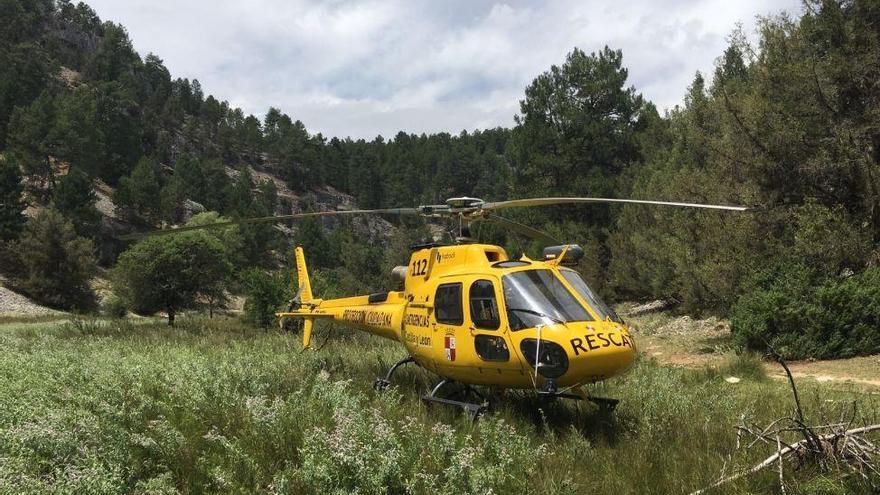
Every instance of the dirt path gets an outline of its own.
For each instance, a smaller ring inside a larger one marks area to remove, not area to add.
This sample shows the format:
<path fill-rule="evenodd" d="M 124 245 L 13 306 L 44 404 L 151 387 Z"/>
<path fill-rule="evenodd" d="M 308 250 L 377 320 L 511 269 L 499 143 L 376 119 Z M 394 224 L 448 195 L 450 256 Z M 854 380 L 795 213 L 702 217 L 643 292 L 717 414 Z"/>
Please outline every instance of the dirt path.
<path fill-rule="evenodd" d="M 646 355 L 670 365 L 688 367 L 721 366 L 734 354 L 729 324 L 726 320 L 711 317 L 706 319 L 694 319 L 687 316 L 672 316 L 667 313 L 660 312 L 627 317 L 627 321 L 634 326 L 637 346 Z M 853 383 L 880 388 L 880 355 L 827 361 L 800 361 L 787 363 L 796 378 L 809 378 L 821 382 Z M 785 379 L 784 369 L 775 362 L 765 362 L 767 373 L 774 378 Z"/>
<path fill-rule="evenodd" d="M 857 357 L 853 358 L 829 361 L 798 362 L 788 363 L 793 376 L 797 378 L 808 377 L 820 382 L 852 382 L 876 387 L 880 387 L 880 356 Z M 771 362 L 768 367 L 774 377 L 785 378 L 784 371 L 781 366 Z"/>

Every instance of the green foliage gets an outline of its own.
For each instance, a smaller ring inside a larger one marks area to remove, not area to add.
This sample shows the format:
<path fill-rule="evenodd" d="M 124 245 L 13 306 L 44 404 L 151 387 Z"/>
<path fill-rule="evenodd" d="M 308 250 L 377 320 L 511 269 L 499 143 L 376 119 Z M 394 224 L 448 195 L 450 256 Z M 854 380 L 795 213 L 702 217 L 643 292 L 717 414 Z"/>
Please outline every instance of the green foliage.
<path fill-rule="evenodd" d="M 734 354 L 718 371 L 720 375 L 727 377 L 731 376 L 754 381 L 759 381 L 767 379 L 767 372 L 765 368 L 765 363 L 760 354 L 753 352 L 746 351 Z"/>
<path fill-rule="evenodd" d="M 876 264 L 880 234 L 880 159 L 876 123 L 880 108 L 878 15 L 877 2 L 808 0 L 804 15 L 761 18 L 755 44 L 738 29 L 719 58 L 710 84 L 700 73 L 685 92 L 684 103 L 663 116 L 629 84 L 622 52 L 607 47 L 590 55 L 577 48 L 530 83 L 524 93 L 514 128 L 413 136 L 400 131 L 392 139 L 354 140 L 311 135 L 303 122 L 272 107 L 262 120 L 205 93 L 197 80 L 173 79 L 160 58 L 152 54 L 140 59 L 123 27 L 101 21 L 91 8 L 66 2 L 4 0 L 2 13 L 9 21 L 0 34 L 0 146 L 20 164 L 37 199 L 47 199 L 54 185 L 53 168 L 62 162 L 118 187 L 114 199 L 124 220 L 155 225 L 158 221 L 180 222 L 187 198 L 231 218 L 262 216 L 288 209 L 274 183 L 254 183 L 251 168 L 276 175 L 294 190 L 320 197 L 328 186 L 353 195 L 362 208 L 436 204 L 451 196 L 479 196 L 493 201 L 533 195 L 584 195 L 762 206 L 760 212 L 739 214 L 631 206 L 591 205 L 512 211 L 511 217 L 583 245 L 589 254 L 579 268 L 608 299 L 673 298 L 686 310 L 726 313 L 748 289 L 748 280 L 758 271 L 793 258 L 816 269 L 818 281 Z M 361 286 L 384 270 L 374 242 L 336 231 L 350 223 L 331 221 L 301 225 L 300 236 L 317 268 L 325 269 L 328 282 L 341 291 Z M 242 226 L 241 266 L 269 266 L 277 259 L 278 233 L 270 224 Z M 491 241 L 535 256 L 541 246 L 490 227 L 482 230 Z M 173 175 L 159 165 L 175 165 Z"/>
<path fill-rule="evenodd" d="M 21 232 L 25 224 L 23 212 L 26 206 L 23 199 L 23 187 L 21 183 L 22 178 L 17 161 L 11 157 L 0 157 L 0 241 L 8 241 L 16 239 Z"/>
<path fill-rule="evenodd" d="M 55 100 L 49 93 L 44 92 L 36 99 L 28 104 L 16 107 L 10 118 L 10 132 L 7 138 L 7 144 L 11 152 L 18 160 L 20 165 L 26 174 L 37 176 L 46 183 L 51 181 L 50 155 L 54 154 L 56 144 L 53 125 L 55 120 L 56 106 Z"/>
<path fill-rule="evenodd" d="M 159 215 L 161 208 L 161 171 L 158 163 L 145 157 L 140 160 L 129 177 L 123 177 L 116 190 L 113 199 L 119 214 L 125 218 L 132 220 L 140 218 L 149 221 L 155 220 Z"/>
<path fill-rule="evenodd" d="M 180 178 L 175 176 L 170 178 L 162 188 L 159 196 L 160 210 L 160 217 L 166 222 L 170 224 L 177 224 L 183 219 L 184 213 L 184 204 L 187 198 L 186 193 L 186 186 Z"/>
<path fill-rule="evenodd" d="M 789 255 L 814 268 L 823 274 L 836 274 L 844 270 L 858 270 L 862 268 L 870 250 L 870 233 L 853 219 L 848 216 L 842 204 L 829 208 L 809 199 L 806 203 L 795 208 L 787 215 L 792 238 L 787 245 Z"/>
<path fill-rule="evenodd" d="M 102 135 L 106 137 L 98 175 L 111 184 L 116 184 L 120 178 L 133 168 L 142 155 L 141 137 L 142 133 L 142 126 L 140 118 L 140 109 L 133 93 L 123 84 L 114 81 L 98 85 L 96 92 L 96 110 L 99 128 Z"/>
<path fill-rule="evenodd" d="M 72 170 L 58 182 L 57 186 L 53 193 L 51 205 L 66 218 L 72 222 L 77 234 L 83 237 L 95 237 L 99 228 L 100 214 L 95 206 L 98 197 L 93 189 L 92 181 L 86 174 L 76 170 Z"/>
<path fill-rule="evenodd" d="M 562 66 L 554 66 L 534 80 L 526 89 L 511 147 L 517 162 L 517 185 L 531 194 L 549 192 L 563 196 L 587 193 L 600 196 L 614 187 L 614 177 L 624 166 L 640 160 L 637 136 L 643 115 L 657 112 L 631 87 L 626 86 L 628 71 L 622 64 L 622 52 L 605 47 L 602 51 L 588 55 L 576 48 L 568 54 Z"/>
<path fill-rule="evenodd" d="M 246 168 L 240 171 L 229 189 L 228 202 L 230 213 L 233 217 L 240 218 L 264 217 L 273 215 L 277 204 L 277 191 L 274 184 L 261 183 L 255 194 L 252 173 Z M 274 226 L 268 223 L 257 223 L 241 226 L 240 231 L 244 241 L 242 253 L 246 262 L 250 265 L 266 264 L 268 257 L 269 251 L 274 248 L 279 238 L 278 233 Z"/>
<path fill-rule="evenodd" d="M 620 296 L 635 298 L 675 298 L 682 302 L 686 311 L 716 310 L 724 311 L 732 305 L 740 294 L 743 282 L 762 260 L 771 255 L 767 243 L 771 238 L 762 234 L 761 221 L 768 218 L 755 215 L 667 208 L 646 208 L 640 205 L 629 205 L 620 209 L 615 228 L 609 239 L 611 258 L 609 272 L 610 285 Z M 739 194 L 735 189 L 744 187 L 719 178 L 716 172 L 701 168 L 682 165 L 677 153 L 658 166 L 647 166 L 633 185 L 633 196 L 671 200 L 688 197 L 700 202 L 721 204 L 728 203 L 753 203 L 748 200 L 730 200 L 725 198 Z M 688 193 L 675 193 L 681 187 L 688 187 Z M 694 197 L 697 190 L 706 196 Z"/>
<path fill-rule="evenodd" d="M 223 289 L 231 271 L 226 251 L 218 239 L 202 231 L 196 231 L 170 236 L 148 238 L 136 244 L 120 256 L 113 273 L 114 285 L 117 294 L 126 299 L 135 310 L 141 312 L 152 312 L 163 310 L 168 314 L 168 324 L 173 326 L 177 312 L 198 306 L 199 297 L 215 295 Z"/>
<path fill-rule="evenodd" d="M 302 247 L 307 256 L 310 266 L 317 268 L 333 268 L 338 262 L 338 258 L 336 255 L 338 246 L 334 246 L 327 237 L 319 224 L 319 220 L 310 218 L 306 218 L 298 224 L 298 228 L 296 240 L 296 245 Z"/>
<path fill-rule="evenodd" d="M 795 359 L 814 358 L 819 359 L 840 358 L 880 353 L 880 268 L 871 268 L 857 275 L 842 279 L 832 278 L 822 283 L 814 268 L 792 263 L 761 273 L 753 282 L 753 289 L 741 298 L 733 309 L 731 321 L 733 335 L 738 345 L 763 352 L 770 346 L 785 357 Z"/>
<path fill-rule="evenodd" d="M 206 194 L 206 182 L 203 170 L 200 161 L 189 155 L 184 155 L 180 157 L 175 165 L 174 174 L 175 179 L 180 181 L 182 192 L 184 196 L 198 202 L 203 202 Z"/>
<path fill-rule="evenodd" d="M 127 302 L 122 298 L 115 295 L 110 295 L 101 303 L 101 313 L 107 317 L 119 319 L 120 318 L 124 318 L 128 312 Z"/>
<path fill-rule="evenodd" d="M 764 206 L 758 213 L 737 215 L 622 207 L 610 240 L 612 257 L 610 269 L 614 290 L 626 297 L 673 297 L 683 302 L 686 310 L 707 309 L 727 311 L 748 288 L 749 276 L 766 267 L 797 260 L 816 269 L 818 281 L 848 270 L 858 272 L 866 267 L 872 247 L 880 241 L 880 180 L 872 120 L 880 107 L 878 88 L 854 83 L 877 72 L 876 63 L 867 69 L 861 62 L 880 53 L 877 31 L 865 28 L 864 19 L 877 17 L 877 5 L 863 2 L 814 2 L 801 18 L 765 18 L 760 24 L 760 51 L 740 32 L 734 32 L 708 89 L 699 73 L 685 99 L 685 106 L 671 112 L 660 142 L 668 142 L 647 157 L 646 166 L 629 173 L 630 190 L 622 193 L 633 197 Z M 785 332 L 800 331 L 793 326 Z"/>
<path fill-rule="evenodd" d="M 231 182 L 229 177 L 226 173 L 224 165 L 220 162 L 215 160 L 210 160 L 203 163 L 201 167 L 205 183 L 205 192 L 200 202 L 208 209 L 213 211 L 224 212 L 228 211 L 229 198 L 231 187 Z"/>
<path fill-rule="evenodd" d="M 744 380 L 731 386 L 718 374 L 662 366 L 641 359 L 625 378 L 606 383 L 600 393 L 623 399 L 612 417 L 588 406 L 559 401 L 538 411 L 539 404 L 517 394 L 493 396 L 495 409 L 473 424 L 460 411 L 423 404 L 419 397 L 436 379 L 418 367 L 401 369 L 395 376 L 396 387 L 380 395 L 371 390 L 374 378 L 399 357 L 399 347 L 390 341 L 336 332 L 321 352 L 298 352 L 298 335 L 257 330 L 234 319 L 182 319 L 174 330 L 151 320 L 82 321 L 64 325 L 5 325 L 0 332 L 0 458 L 0 486 L 12 493 L 366 493 L 462 494 L 471 493 L 638 493 L 647 495 L 689 492 L 714 482 L 724 466 L 733 473 L 762 461 L 775 447 L 734 450 L 737 423 L 766 424 L 791 412 L 790 392 L 785 382 Z M 848 418 L 855 398 L 863 415 L 854 427 L 878 422 L 876 396 L 803 382 L 801 398 L 808 418 Z M 832 470 L 818 479 L 810 469 L 786 470 L 787 488 L 793 493 L 875 493 L 867 481 Z M 778 493 L 776 474 L 771 470 L 732 484 L 724 493 Z M 629 460 L 652 459 L 635 469 Z"/>
<path fill-rule="evenodd" d="M 53 135 L 58 144 L 53 153 L 56 158 L 65 160 L 75 169 L 86 172 L 93 176 L 103 176 L 104 171 L 105 149 L 107 142 L 116 139 L 114 135 L 105 135 L 102 129 L 95 92 L 88 88 L 82 87 L 68 94 L 59 96 L 57 100 L 57 110 L 51 123 Z"/>
<path fill-rule="evenodd" d="M 141 60 L 135 51 L 124 27 L 107 21 L 102 27 L 103 36 L 96 52 L 86 67 L 86 75 L 92 79 L 102 81 L 114 81 L 133 75 L 136 67 Z"/>
<path fill-rule="evenodd" d="M 334 409 L 332 426 L 312 429 L 303 440 L 301 478 L 305 485 L 320 493 L 344 493 L 354 489 L 368 493 L 408 492 L 423 493 L 485 493 L 514 491 L 525 483 L 529 476 L 537 472 L 537 466 L 521 464 L 522 459 L 546 454 L 546 445 L 532 446 L 530 440 L 502 419 L 486 418 L 480 424 L 479 437 L 469 441 L 462 441 L 452 426 L 437 423 L 425 437 L 424 427 L 413 420 L 396 422 L 386 419 L 379 408 L 362 410 L 355 401 L 343 400 Z M 338 393 L 331 388 L 327 395 Z"/>
<path fill-rule="evenodd" d="M 242 252 L 245 240 L 241 232 L 241 226 L 233 225 L 211 228 L 203 231 L 218 241 L 223 247 L 227 258 L 232 264 L 234 268 L 239 268 L 245 265 L 247 260 Z M 222 216 L 216 212 L 210 211 L 194 215 L 185 225 L 187 227 L 213 224 L 223 222 L 227 222 L 232 219 Z"/>
<path fill-rule="evenodd" d="M 253 182 L 252 175 L 249 169 L 245 169 L 238 171 L 234 181 L 231 186 L 230 190 L 229 205 L 232 212 L 244 216 L 251 212 L 253 204 Z"/>
<path fill-rule="evenodd" d="M 288 293 L 287 284 L 284 277 L 278 274 L 268 273 L 259 269 L 249 269 L 242 274 L 242 279 L 245 289 L 244 319 L 248 322 L 266 329 L 276 321 L 275 313 L 282 308 L 285 301 L 285 297 Z"/>
<path fill-rule="evenodd" d="M 517 196 L 589 196 L 610 197 L 621 196 L 620 175 L 629 167 L 635 167 L 643 160 L 642 135 L 659 119 L 653 105 L 643 99 L 632 86 L 627 86 L 628 71 L 623 65 L 623 54 L 606 46 L 602 51 L 588 55 L 577 48 L 570 52 L 561 66 L 554 65 L 534 80 L 525 90 L 525 99 L 520 102 L 520 113 L 507 150 L 507 156 L 514 164 L 513 186 Z M 611 209 L 606 205 L 594 205 L 587 207 L 565 207 L 518 213 L 517 221 L 543 227 L 565 241 L 582 243 L 588 251 L 587 274 L 594 286 L 604 292 L 609 253 L 607 239 L 611 225 Z"/>
<path fill-rule="evenodd" d="M 15 107 L 28 104 L 42 92 L 50 80 L 49 75 L 56 66 L 46 54 L 35 35 L 54 7 L 50 0 L 5 0 L 0 7 L 4 23 L 0 30 L 0 67 L 4 67 L 0 74 L 0 149 L 4 148 L 10 117 Z"/>
<path fill-rule="evenodd" d="M 85 310 L 92 309 L 95 303 L 95 297 L 89 283 L 97 270 L 93 254 L 94 247 L 91 241 L 77 236 L 73 224 L 67 220 L 56 210 L 50 208 L 42 211 L 28 222 L 15 248 L 21 253 L 27 253 L 20 256 L 25 272 L 23 278 L 19 283 L 28 294 L 39 301 L 57 308 Z"/>

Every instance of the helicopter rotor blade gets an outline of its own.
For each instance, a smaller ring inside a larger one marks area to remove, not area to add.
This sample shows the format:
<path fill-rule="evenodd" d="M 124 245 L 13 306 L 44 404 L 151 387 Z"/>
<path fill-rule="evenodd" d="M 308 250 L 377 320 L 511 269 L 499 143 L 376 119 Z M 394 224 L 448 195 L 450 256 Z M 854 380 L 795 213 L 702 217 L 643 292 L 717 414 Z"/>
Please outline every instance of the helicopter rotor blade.
<path fill-rule="evenodd" d="M 415 208 L 391 208 L 387 209 L 357 210 L 349 210 L 314 212 L 286 215 L 268 216 L 226 221 L 203 225 L 187 226 L 141 233 L 130 234 L 119 236 L 119 240 L 134 240 L 148 237 L 161 236 L 198 230 L 227 227 L 237 225 L 243 225 L 265 223 L 271 223 L 308 218 L 321 217 L 378 214 L 419 215 L 420 211 Z"/>
<path fill-rule="evenodd" d="M 548 197 L 546 198 L 531 198 L 488 203 L 482 204 L 482 210 L 487 210 L 492 211 L 507 208 L 551 205 L 562 204 L 603 203 L 620 203 L 654 205 L 684 207 L 735 211 L 746 211 L 753 210 L 754 208 L 743 206 L 717 205 L 706 204 L 628 199 L 604 198 L 582 197 Z"/>
<path fill-rule="evenodd" d="M 497 224 L 509 230 L 530 238 L 554 244 L 562 244 L 562 242 L 554 238 L 549 234 L 543 231 L 497 215 L 491 214 L 488 214 L 474 221 L 485 221 Z"/>

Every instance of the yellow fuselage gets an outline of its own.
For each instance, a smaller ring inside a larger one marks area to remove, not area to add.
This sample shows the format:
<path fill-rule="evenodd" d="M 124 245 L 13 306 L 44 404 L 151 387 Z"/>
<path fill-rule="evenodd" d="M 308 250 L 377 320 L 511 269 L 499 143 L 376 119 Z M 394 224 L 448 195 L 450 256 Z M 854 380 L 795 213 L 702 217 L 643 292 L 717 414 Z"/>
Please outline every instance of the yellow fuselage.
<path fill-rule="evenodd" d="M 422 248 L 412 254 L 402 291 L 329 300 L 303 300 L 300 308 L 277 316 L 313 319 L 325 319 L 400 342 L 419 365 L 439 375 L 462 383 L 513 388 L 538 388 L 550 376 L 559 387 L 575 386 L 605 379 L 629 369 L 635 359 L 635 344 L 627 326 L 605 315 L 583 290 L 579 291 L 563 274 L 567 269 L 552 261 L 509 260 L 504 250 L 498 246 L 478 244 Z M 535 270 L 541 271 L 519 276 L 522 280 L 539 273 L 562 292 L 572 312 L 581 315 L 575 320 L 563 321 L 543 317 L 507 305 L 514 299 L 529 303 L 531 308 L 540 308 L 541 292 L 523 295 L 506 275 Z M 568 362 L 561 375 L 541 363 L 540 373 L 535 372 L 534 361 L 542 362 L 541 349 L 550 349 L 554 345 L 561 347 L 565 360 L 558 353 L 547 360 Z"/>

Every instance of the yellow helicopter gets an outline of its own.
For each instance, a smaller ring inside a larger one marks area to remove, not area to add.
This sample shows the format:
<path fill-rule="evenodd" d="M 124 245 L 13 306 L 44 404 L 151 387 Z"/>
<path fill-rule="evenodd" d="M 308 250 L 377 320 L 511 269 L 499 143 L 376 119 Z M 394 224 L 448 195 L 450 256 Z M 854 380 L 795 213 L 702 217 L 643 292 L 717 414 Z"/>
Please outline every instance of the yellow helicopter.
<path fill-rule="evenodd" d="M 377 214 L 418 215 L 429 218 L 451 218 L 459 224 L 455 243 L 448 245 L 433 243 L 413 246 L 409 266 L 394 267 L 392 274 L 402 285 L 402 290 L 328 300 L 319 299 L 312 291 L 303 248 L 295 248 L 298 291 L 287 311 L 276 313 L 280 323 L 290 318 L 303 320 L 303 346 L 308 349 L 316 320 L 326 320 L 402 343 L 408 356 L 392 366 L 375 384 L 377 391 L 388 387 L 395 370 L 411 362 L 442 377 L 439 383 L 422 398 L 426 401 L 461 407 L 474 418 L 488 407 L 486 402 L 475 403 L 443 397 L 440 391 L 456 382 L 483 399 L 472 385 L 534 390 L 542 399 L 568 398 L 592 401 L 605 408 L 614 408 L 617 400 L 590 396 L 582 386 L 615 376 L 627 370 L 634 362 L 637 347 L 628 325 L 608 306 L 572 268 L 585 254 L 578 245 L 560 243 L 544 232 L 494 214 L 506 208 L 585 203 L 623 203 L 739 211 L 747 211 L 749 207 L 606 198 L 531 198 L 490 203 L 476 198 L 451 198 L 445 204 L 403 208 L 319 212 L 270 217 L 175 229 L 162 233 L 242 223 L 271 222 L 321 216 Z M 540 259 L 510 258 L 502 247 L 474 242 L 469 227 L 476 222 L 491 222 L 513 232 L 550 243 Z"/>

